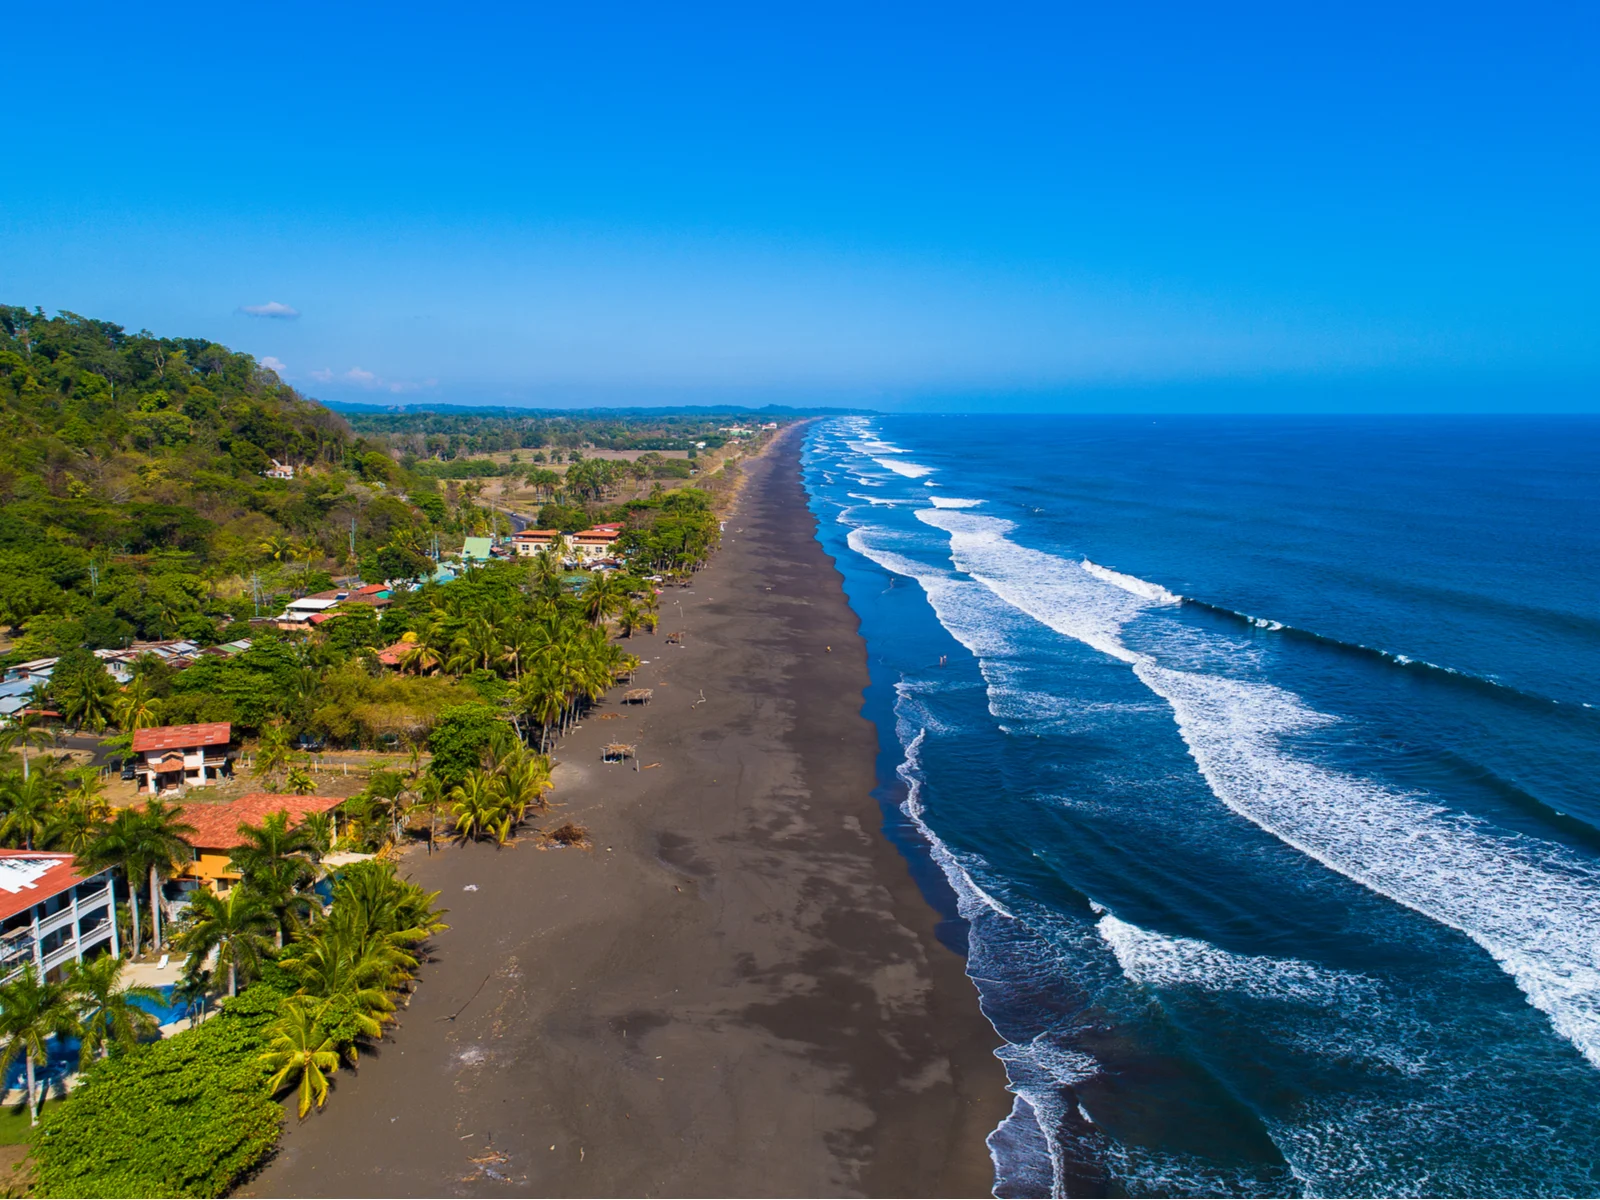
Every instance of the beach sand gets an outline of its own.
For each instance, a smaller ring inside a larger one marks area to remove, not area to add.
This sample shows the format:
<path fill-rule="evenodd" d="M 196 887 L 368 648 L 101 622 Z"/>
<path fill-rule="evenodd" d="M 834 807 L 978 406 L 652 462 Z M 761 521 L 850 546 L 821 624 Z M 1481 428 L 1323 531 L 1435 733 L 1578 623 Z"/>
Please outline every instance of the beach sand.
<path fill-rule="evenodd" d="M 650 706 L 622 706 L 617 692 L 558 748 L 556 804 L 543 828 L 571 818 L 590 830 L 589 849 L 474 846 L 406 857 L 404 871 L 441 895 L 449 923 L 394 1036 L 338 1080 L 325 1112 L 288 1125 L 277 1157 L 240 1192 L 256 1196 L 551 1195 L 592 1196 L 989 1195 L 993 1175 L 984 1139 L 1010 1108 L 996 1045 L 960 958 L 935 939 L 936 915 L 921 897 L 872 797 L 876 732 L 860 715 L 867 653 L 833 564 L 818 544 L 797 471 L 797 428 L 754 463 L 717 557 L 691 587 L 662 596 L 660 634 L 624 643 L 647 661 L 634 686 L 654 688 Z M 636 742 L 644 769 L 600 763 L 601 745 Z M 674 629 L 686 632 L 682 649 L 664 642 Z"/>

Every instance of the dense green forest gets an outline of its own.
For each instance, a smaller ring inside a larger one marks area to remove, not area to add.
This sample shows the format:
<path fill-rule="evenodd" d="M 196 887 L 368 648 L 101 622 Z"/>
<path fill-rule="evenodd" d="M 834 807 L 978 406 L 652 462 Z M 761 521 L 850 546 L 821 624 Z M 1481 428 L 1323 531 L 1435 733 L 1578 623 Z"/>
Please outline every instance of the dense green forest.
<path fill-rule="evenodd" d="M 295 391 L 249 356 L 202 339 L 167 338 L 68 313 L 0 306 L 0 628 L 10 635 L 3 662 L 172 636 L 212 644 L 246 635 L 248 618 L 277 611 L 284 596 L 328 587 L 336 571 L 376 578 L 413 578 L 431 570 L 426 554 L 497 527 L 476 483 L 459 483 L 443 465 L 459 450 L 479 454 L 508 444 L 542 448 L 569 464 L 584 444 L 700 439 L 716 422 L 408 414 L 360 418 L 361 429 Z M 631 547 L 646 549 L 653 564 L 670 568 L 700 558 L 716 532 L 710 505 L 668 492 L 607 505 L 607 493 L 626 478 L 680 483 L 695 470 L 681 459 L 626 465 L 591 460 L 563 475 L 535 466 L 535 450 L 525 467 L 491 466 L 485 473 L 519 473 L 546 494 L 546 517 L 567 529 L 606 519 L 628 523 Z M 269 478 L 274 461 L 294 468 L 293 478 Z"/>

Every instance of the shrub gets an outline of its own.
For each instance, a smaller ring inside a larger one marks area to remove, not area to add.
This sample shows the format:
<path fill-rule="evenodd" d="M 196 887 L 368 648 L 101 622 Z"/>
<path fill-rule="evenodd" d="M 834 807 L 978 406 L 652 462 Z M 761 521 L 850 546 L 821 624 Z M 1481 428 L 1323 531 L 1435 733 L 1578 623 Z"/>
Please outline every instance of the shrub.
<path fill-rule="evenodd" d="M 89 1069 L 67 1102 L 48 1113 L 34 1141 L 37 1190 L 44 1195 L 66 1197 L 127 1196 L 215 1197 L 225 1193 L 272 1149 L 279 1135 L 283 1112 L 267 1091 L 267 1072 L 259 1058 L 266 1045 L 262 1030 L 277 1017 L 283 997 L 269 987 L 253 987 L 227 1003 L 220 1014 L 197 1028 L 98 1062 Z"/>

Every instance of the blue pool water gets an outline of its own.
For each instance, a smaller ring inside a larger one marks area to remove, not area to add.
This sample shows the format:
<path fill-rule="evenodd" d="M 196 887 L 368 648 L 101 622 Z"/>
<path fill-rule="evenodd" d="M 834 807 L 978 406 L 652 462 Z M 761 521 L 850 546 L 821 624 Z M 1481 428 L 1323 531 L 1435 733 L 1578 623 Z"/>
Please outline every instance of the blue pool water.
<path fill-rule="evenodd" d="M 48 1065 L 35 1067 L 36 1082 L 52 1085 L 78 1070 L 81 1039 L 54 1037 L 48 1042 Z M 158 988 L 164 998 L 160 1003 L 136 998 L 133 1003 L 156 1016 L 159 1024 L 166 1025 L 183 1019 L 188 1015 L 184 1005 L 171 1003 L 173 988 L 169 985 Z M 20 1058 L 12 1063 L 6 1074 L 4 1090 L 23 1089 L 26 1083 L 25 1065 Z"/>
<path fill-rule="evenodd" d="M 809 431 L 802 466 L 823 545 L 837 558 L 868 643 L 884 799 L 933 896 L 950 909 L 1017 1095 L 1012 1115 L 991 1138 L 1000 1195 L 1591 1195 L 1600 1185 L 1600 709 L 1600 422 L 1587 418 L 836 418 Z"/>

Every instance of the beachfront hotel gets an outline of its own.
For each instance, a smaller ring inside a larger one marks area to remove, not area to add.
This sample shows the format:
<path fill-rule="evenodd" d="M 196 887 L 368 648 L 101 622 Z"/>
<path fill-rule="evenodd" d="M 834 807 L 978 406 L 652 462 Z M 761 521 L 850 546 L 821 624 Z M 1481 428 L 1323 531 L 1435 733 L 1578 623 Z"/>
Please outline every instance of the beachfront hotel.
<path fill-rule="evenodd" d="M 92 875 L 79 869 L 71 853 L 0 850 L 0 983 L 11 981 L 31 963 L 43 978 L 72 961 L 81 961 L 91 950 L 106 944 L 113 955 L 120 953 L 114 913 L 114 897 L 110 869 Z"/>

